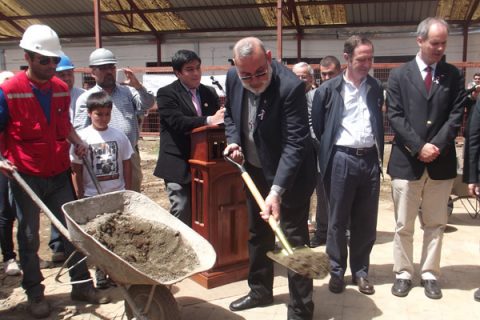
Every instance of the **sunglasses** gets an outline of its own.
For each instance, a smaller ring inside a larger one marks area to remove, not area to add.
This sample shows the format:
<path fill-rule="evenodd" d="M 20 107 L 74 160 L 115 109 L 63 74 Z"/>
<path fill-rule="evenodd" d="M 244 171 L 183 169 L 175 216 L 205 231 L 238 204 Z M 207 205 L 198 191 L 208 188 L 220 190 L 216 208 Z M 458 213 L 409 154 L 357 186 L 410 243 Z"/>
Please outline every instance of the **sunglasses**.
<path fill-rule="evenodd" d="M 60 62 L 61 58 L 59 57 L 54 57 L 40 56 L 39 59 L 39 64 L 43 65 L 47 65 L 51 63 L 58 64 Z"/>
<path fill-rule="evenodd" d="M 253 79 L 254 78 L 259 78 L 265 76 L 268 72 L 268 64 L 265 65 L 265 70 L 263 71 L 258 72 L 252 75 L 244 76 L 240 76 L 239 74 L 239 78 L 243 81 L 249 81 Z"/>

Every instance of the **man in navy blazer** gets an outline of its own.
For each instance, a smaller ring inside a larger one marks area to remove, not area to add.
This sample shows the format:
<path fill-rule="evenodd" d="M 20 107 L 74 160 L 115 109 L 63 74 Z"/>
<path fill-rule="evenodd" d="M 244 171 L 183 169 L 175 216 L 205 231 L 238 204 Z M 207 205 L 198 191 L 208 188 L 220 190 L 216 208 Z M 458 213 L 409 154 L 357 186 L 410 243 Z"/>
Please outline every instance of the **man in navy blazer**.
<path fill-rule="evenodd" d="M 322 85 L 315 93 L 312 108 L 312 122 L 315 134 L 320 144 L 318 157 L 324 185 L 329 203 L 329 214 L 326 250 L 330 258 L 331 276 L 329 283 L 329 290 L 334 293 L 342 293 L 345 288 L 344 276 L 349 255 L 353 283 L 358 285 L 359 291 L 365 294 L 374 294 L 374 287 L 368 278 L 370 254 L 376 238 L 376 231 L 381 170 L 384 146 L 384 132 L 381 108 L 383 104 L 383 91 L 380 81 L 368 75 L 373 59 L 373 45 L 368 39 L 358 36 L 353 36 L 345 41 L 343 56 L 347 63 L 347 67 L 345 71 Z M 350 240 L 347 245 L 346 229 L 350 226 Z"/>
<path fill-rule="evenodd" d="M 237 311 L 267 305 L 273 303 L 273 262 L 266 256 L 267 252 L 273 250 L 275 245 L 275 236 L 267 222 L 270 215 L 276 218 L 293 247 L 307 245 L 309 241 L 307 223 L 309 212 L 310 199 L 315 185 L 316 177 L 315 159 L 309 131 L 304 83 L 284 66 L 272 60 L 271 52 L 266 50 L 262 42 L 258 38 L 249 37 L 240 40 L 233 48 L 235 67 L 228 71 L 226 84 L 227 94 L 225 118 L 226 137 L 228 145 L 224 152 L 240 163 L 245 162 L 245 168 L 265 199 L 266 207 L 262 213 L 249 191 L 247 196 L 250 238 L 248 243 L 250 264 L 248 282 L 250 289 L 249 294 L 231 303 L 230 310 Z M 288 319 L 312 320 L 314 306 L 312 301 L 313 281 L 289 270 L 288 274 L 290 293 L 290 301 L 288 307 Z"/>
<path fill-rule="evenodd" d="M 422 257 L 420 262 L 421 272 L 421 280 L 426 296 L 433 299 L 440 299 L 442 295 L 439 283 L 441 250 L 443 235 L 448 218 L 447 204 L 457 169 L 455 140 L 461 121 L 466 101 L 463 77 L 458 69 L 442 60 L 446 47 L 448 35 L 448 25 L 443 19 L 427 18 L 418 25 L 416 40 L 420 50 L 413 60 L 391 71 L 388 83 L 387 99 L 388 117 L 395 135 L 387 172 L 392 177 L 392 193 L 395 209 L 396 224 L 394 240 L 394 270 L 396 279 L 392 288 L 392 294 L 401 297 L 407 296 L 411 288 L 414 271 L 413 254 L 413 238 L 415 220 L 418 214 L 424 234 L 423 238 Z"/>
<path fill-rule="evenodd" d="M 206 86 L 200 83 L 202 74 L 201 69 L 201 60 L 195 52 L 187 50 L 178 50 L 172 58 L 172 67 L 178 79 L 170 84 L 159 89 L 157 93 L 157 102 L 160 119 L 160 149 L 156 167 L 154 171 L 154 175 L 164 180 L 171 205 L 170 213 L 191 227 L 191 176 L 189 163 L 191 143 L 190 133 L 193 129 L 206 125 L 218 124 L 223 122 L 224 109 L 220 108 L 218 96 L 213 87 Z M 196 99 L 200 112 L 195 108 L 194 97 Z"/>

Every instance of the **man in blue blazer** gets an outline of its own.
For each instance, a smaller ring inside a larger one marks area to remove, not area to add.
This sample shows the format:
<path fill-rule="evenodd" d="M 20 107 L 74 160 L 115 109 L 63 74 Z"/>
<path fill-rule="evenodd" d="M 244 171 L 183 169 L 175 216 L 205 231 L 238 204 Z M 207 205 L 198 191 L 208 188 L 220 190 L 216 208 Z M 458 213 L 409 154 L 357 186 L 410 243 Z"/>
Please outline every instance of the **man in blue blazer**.
<path fill-rule="evenodd" d="M 464 79 L 458 69 L 442 60 L 446 47 L 448 35 L 448 25 L 443 19 L 427 18 L 418 25 L 416 41 L 420 49 L 415 59 L 391 71 L 388 83 L 387 99 L 388 117 L 395 135 L 387 172 L 392 177 L 392 193 L 395 209 L 396 224 L 394 240 L 394 263 L 395 281 L 391 291 L 394 296 L 405 297 L 410 292 L 414 272 L 413 253 L 413 239 L 415 219 L 418 215 L 424 233 L 421 262 L 421 283 L 428 298 L 439 299 L 443 296 L 439 284 L 441 250 L 443 235 L 448 218 L 447 204 L 457 169 L 455 138 L 460 127 L 466 101 Z"/>
<path fill-rule="evenodd" d="M 188 50 L 178 50 L 172 59 L 172 67 L 178 79 L 170 84 L 159 89 L 157 93 L 157 102 L 160 119 L 160 149 L 156 167 L 154 171 L 154 175 L 164 180 L 171 205 L 170 213 L 191 227 L 191 176 L 189 163 L 191 143 L 190 132 L 200 126 L 222 123 L 223 119 L 224 109 L 220 109 L 219 99 L 213 87 L 206 86 L 200 83 L 202 74 L 201 69 L 201 60 L 195 52 Z"/>
<path fill-rule="evenodd" d="M 320 144 L 318 157 L 324 185 L 329 203 L 329 212 L 326 250 L 330 258 L 331 276 L 329 283 L 329 290 L 334 293 L 342 293 L 345 287 L 344 276 L 349 255 L 353 283 L 358 285 L 359 291 L 365 294 L 374 294 L 374 287 L 368 278 L 370 254 L 376 238 L 376 231 L 381 170 L 384 144 L 384 133 L 381 108 L 383 104 L 383 90 L 380 82 L 368 74 L 373 60 L 373 45 L 368 39 L 358 36 L 351 36 L 344 44 L 344 58 L 348 64 L 345 71 L 322 85 L 315 93 L 312 108 L 312 122 L 315 134 Z M 350 240 L 347 247 L 346 231 L 350 221 Z"/>
<path fill-rule="evenodd" d="M 256 38 L 251 37 L 240 40 L 234 47 L 234 57 L 235 67 L 228 71 L 226 84 L 227 94 L 225 118 L 226 137 L 228 145 L 224 152 L 241 164 L 244 160 L 246 169 L 265 199 L 266 207 L 262 213 L 252 195 L 247 193 L 250 238 L 248 243 L 250 264 L 248 282 L 250 289 L 249 294 L 231 303 L 230 310 L 237 311 L 267 305 L 273 303 L 273 263 L 265 254 L 274 249 L 275 236 L 267 222 L 271 214 L 279 223 L 293 247 L 307 245 L 309 241 L 307 222 L 309 213 L 310 198 L 315 185 L 316 177 L 315 159 L 309 131 L 304 83 L 285 67 L 272 59 L 271 52 L 266 50 L 262 42 Z M 313 281 L 289 270 L 288 274 L 290 294 L 290 302 L 288 306 L 288 319 L 312 320 L 314 306 L 312 301 Z"/>

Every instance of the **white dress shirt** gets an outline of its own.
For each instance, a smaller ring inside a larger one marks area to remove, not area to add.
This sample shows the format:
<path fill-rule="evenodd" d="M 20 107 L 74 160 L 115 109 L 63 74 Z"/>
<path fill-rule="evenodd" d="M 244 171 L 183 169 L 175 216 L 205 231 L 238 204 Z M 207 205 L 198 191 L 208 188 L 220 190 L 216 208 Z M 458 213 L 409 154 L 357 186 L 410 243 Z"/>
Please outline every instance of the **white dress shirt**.
<path fill-rule="evenodd" d="M 354 148 L 368 148 L 374 146 L 375 142 L 370 119 L 370 113 L 367 104 L 367 90 L 366 77 L 361 83 L 358 88 L 343 75 L 344 79 L 344 83 L 341 93 L 344 103 L 344 107 L 341 125 L 336 140 L 336 145 Z"/>

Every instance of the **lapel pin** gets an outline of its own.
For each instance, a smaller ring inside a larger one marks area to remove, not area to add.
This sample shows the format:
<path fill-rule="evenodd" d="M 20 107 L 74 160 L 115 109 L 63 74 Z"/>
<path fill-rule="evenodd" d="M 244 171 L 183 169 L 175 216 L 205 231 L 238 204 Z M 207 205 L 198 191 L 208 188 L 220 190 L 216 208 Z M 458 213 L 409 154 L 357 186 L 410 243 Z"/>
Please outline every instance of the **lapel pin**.
<path fill-rule="evenodd" d="M 258 116 L 261 121 L 262 121 L 265 115 L 265 109 L 262 109 L 259 115 Z"/>

